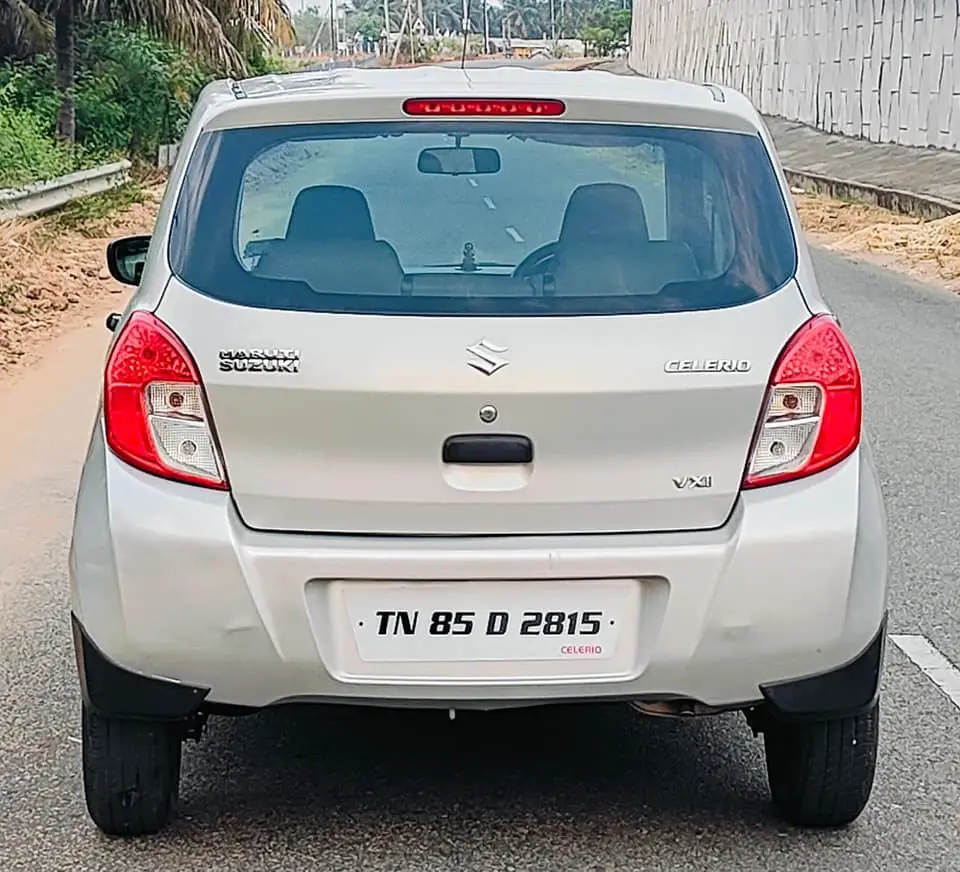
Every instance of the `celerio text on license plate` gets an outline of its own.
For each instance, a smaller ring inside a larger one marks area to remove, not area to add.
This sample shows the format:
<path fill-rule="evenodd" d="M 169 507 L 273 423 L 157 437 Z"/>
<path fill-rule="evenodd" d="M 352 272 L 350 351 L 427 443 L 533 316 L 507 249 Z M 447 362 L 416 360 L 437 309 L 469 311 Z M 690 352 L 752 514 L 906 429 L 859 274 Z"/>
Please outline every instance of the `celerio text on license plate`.
<path fill-rule="evenodd" d="M 607 659 L 614 656 L 623 627 L 636 616 L 633 582 L 568 582 L 354 583 L 343 593 L 359 655 L 365 661 L 478 661 L 505 660 Z"/>

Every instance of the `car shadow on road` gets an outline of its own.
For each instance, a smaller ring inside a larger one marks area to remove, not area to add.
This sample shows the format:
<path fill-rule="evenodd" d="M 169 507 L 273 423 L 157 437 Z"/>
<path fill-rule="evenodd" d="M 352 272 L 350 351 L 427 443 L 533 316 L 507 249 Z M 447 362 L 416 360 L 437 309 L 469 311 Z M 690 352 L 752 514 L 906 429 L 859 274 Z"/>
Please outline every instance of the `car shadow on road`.
<path fill-rule="evenodd" d="M 368 817 L 400 827 L 438 816 L 467 823 L 525 819 L 530 825 L 552 826 L 559 820 L 578 821 L 626 816 L 652 824 L 670 819 L 717 821 L 721 817 L 754 824 L 771 819 L 759 748 L 742 717 L 734 715 L 684 722 L 642 718 L 622 704 L 550 707 L 493 713 L 459 712 L 453 722 L 444 711 L 425 712 L 327 707 L 292 707 L 240 719 L 213 719 L 205 741 L 187 754 L 180 809 L 190 828 L 206 829 L 230 822 L 246 827 L 282 817 L 284 829 L 325 821 L 325 827 Z"/>

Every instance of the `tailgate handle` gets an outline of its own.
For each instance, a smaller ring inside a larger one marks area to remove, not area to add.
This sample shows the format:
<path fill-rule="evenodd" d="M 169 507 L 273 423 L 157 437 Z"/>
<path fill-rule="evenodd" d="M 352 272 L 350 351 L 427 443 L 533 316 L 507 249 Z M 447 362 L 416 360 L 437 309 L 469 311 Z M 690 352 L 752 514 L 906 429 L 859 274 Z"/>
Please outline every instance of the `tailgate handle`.
<path fill-rule="evenodd" d="M 442 456 L 443 462 L 447 464 L 471 465 L 488 464 L 530 464 L 533 460 L 533 444 L 528 437 L 517 435 L 503 435 L 483 434 L 481 435 L 461 435 L 448 437 L 443 445 Z"/>

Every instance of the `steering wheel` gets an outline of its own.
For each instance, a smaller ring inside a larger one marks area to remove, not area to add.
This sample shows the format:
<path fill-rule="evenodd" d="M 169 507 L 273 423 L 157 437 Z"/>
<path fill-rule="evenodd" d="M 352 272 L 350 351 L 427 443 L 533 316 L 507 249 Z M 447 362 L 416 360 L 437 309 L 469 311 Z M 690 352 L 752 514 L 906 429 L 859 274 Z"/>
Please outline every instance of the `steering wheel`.
<path fill-rule="evenodd" d="M 558 242 L 551 242 L 540 246 L 523 258 L 513 271 L 513 278 L 523 278 L 541 274 L 546 271 L 545 266 L 554 258 L 558 246 Z"/>

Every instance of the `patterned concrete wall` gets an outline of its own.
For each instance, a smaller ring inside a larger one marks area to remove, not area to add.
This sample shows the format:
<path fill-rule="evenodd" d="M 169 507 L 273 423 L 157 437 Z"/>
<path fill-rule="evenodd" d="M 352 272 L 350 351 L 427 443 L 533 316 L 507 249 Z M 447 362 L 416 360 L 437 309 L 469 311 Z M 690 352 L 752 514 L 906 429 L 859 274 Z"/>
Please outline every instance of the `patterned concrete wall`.
<path fill-rule="evenodd" d="M 633 0 L 634 18 L 630 65 L 640 73 L 730 85 L 744 91 L 764 114 L 781 116 L 830 131 L 877 141 L 960 150 L 960 0 Z"/>

